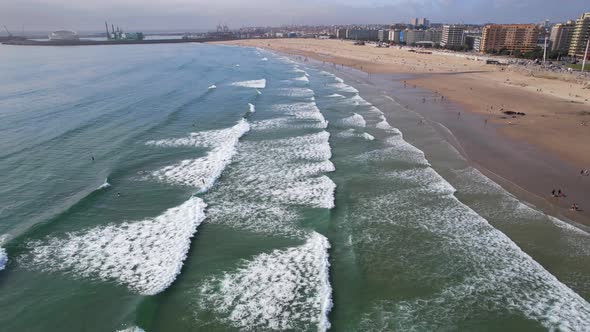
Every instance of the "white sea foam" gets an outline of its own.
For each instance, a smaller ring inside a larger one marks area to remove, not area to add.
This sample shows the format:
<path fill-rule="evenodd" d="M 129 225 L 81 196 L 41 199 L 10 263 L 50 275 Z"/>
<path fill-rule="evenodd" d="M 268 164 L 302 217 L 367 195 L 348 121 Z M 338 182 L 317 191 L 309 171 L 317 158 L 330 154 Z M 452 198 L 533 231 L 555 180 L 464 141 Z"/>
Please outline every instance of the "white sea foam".
<path fill-rule="evenodd" d="M 210 85 L 208 89 L 210 90 L 215 89 L 218 87 L 215 85 L 211 85 L 211 87 Z"/>
<path fill-rule="evenodd" d="M 331 84 L 331 86 L 341 91 L 345 92 L 354 93 L 358 93 L 359 91 L 353 87 L 343 83 L 338 83 L 334 84 Z"/>
<path fill-rule="evenodd" d="M 452 330 L 461 329 L 464 319 L 478 319 L 479 315 L 491 312 L 507 312 L 524 316 L 541 324 L 549 330 L 574 331 L 588 330 L 590 326 L 590 304 L 548 272 L 504 234 L 491 226 L 488 222 L 468 207 L 462 204 L 453 194 L 454 188 L 432 169 L 419 167 L 409 170 L 383 174 L 386 179 L 395 179 L 396 191 L 380 195 L 370 194 L 360 195 L 358 212 L 349 218 L 362 225 L 365 231 L 359 235 L 356 245 L 362 246 L 362 252 L 379 252 L 381 257 L 391 257 L 392 262 L 383 264 L 376 273 L 401 273 L 398 277 L 426 287 L 441 287 L 438 292 L 405 301 L 385 301 L 368 310 L 373 314 L 366 315 L 360 327 L 361 331 L 387 329 L 409 331 L 437 330 L 442 326 Z M 389 142 L 415 155 L 424 155 L 397 136 Z M 428 273 L 418 273 L 412 271 L 420 271 L 415 262 L 428 261 Z M 415 239 L 429 238 L 428 245 L 420 245 L 407 234 L 415 234 Z M 366 227 L 367 223 L 394 225 L 394 227 Z M 388 148 L 378 151 L 386 158 L 392 158 Z M 404 230 L 405 238 L 399 239 L 399 229 Z M 468 276 L 456 279 L 456 275 Z"/>
<path fill-rule="evenodd" d="M 385 139 L 384 143 L 390 147 L 377 150 L 369 151 L 362 154 L 352 159 L 358 161 L 385 162 L 394 160 L 405 163 L 410 163 L 423 166 L 430 166 L 430 165 L 423 152 L 407 142 L 400 136 L 396 135 Z"/>
<path fill-rule="evenodd" d="M 258 201 L 292 205 L 300 205 L 319 208 L 333 208 L 335 184 L 327 177 L 321 174 L 335 170 L 334 166 L 329 160 L 331 156 L 331 150 L 329 144 L 329 133 L 325 132 L 282 139 L 278 139 L 250 142 L 245 142 L 240 145 L 237 161 L 240 166 L 229 175 L 241 184 L 230 188 L 233 197 L 241 197 L 246 198 L 255 197 Z"/>
<path fill-rule="evenodd" d="M 100 185 L 97 189 L 98 190 L 106 189 L 107 188 L 111 186 L 112 185 L 108 182 L 108 178 L 106 178 L 104 183 Z"/>
<path fill-rule="evenodd" d="M 302 103 L 280 104 L 273 106 L 273 111 L 278 113 L 290 115 L 299 120 L 314 120 L 319 122 L 323 125 L 327 126 L 327 122 L 320 111 L 315 102 Z"/>
<path fill-rule="evenodd" d="M 6 265 L 8 261 L 8 257 L 6 252 L 4 248 L 0 247 L 0 271 L 4 270 Z"/>
<path fill-rule="evenodd" d="M 253 103 L 248 103 L 249 107 L 249 113 L 255 113 L 256 111 L 255 105 L 251 104 Z"/>
<path fill-rule="evenodd" d="M 400 136 L 402 135 L 400 131 L 390 125 L 386 118 L 382 113 L 379 117 L 380 120 L 381 121 L 376 124 L 376 128 L 384 130 L 398 133 Z"/>
<path fill-rule="evenodd" d="M 309 81 L 308 77 L 304 75 L 305 76 L 302 76 L 294 79 L 297 81 L 301 81 L 304 82 L 309 83 Z"/>
<path fill-rule="evenodd" d="M 101 226 L 85 231 L 71 232 L 62 237 L 52 237 L 27 243 L 30 250 L 19 259 L 25 266 L 46 271 L 58 271 L 69 272 L 80 277 L 106 281 L 112 281 L 127 286 L 132 290 L 145 295 L 154 295 L 166 289 L 173 282 L 180 271 L 189 249 L 191 241 L 198 227 L 205 218 L 206 204 L 199 198 L 193 197 L 178 207 L 172 208 L 157 217 L 140 221 Z"/>
<path fill-rule="evenodd" d="M 328 122 L 326 121 L 323 122 L 295 121 L 291 118 L 286 118 L 282 117 L 280 118 L 276 118 L 258 121 L 252 124 L 252 129 L 257 130 L 274 130 L 282 128 L 301 129 L 323 129 L 327 128 Z"/>
<path fill-rule="evenodd" d="M 358 94 L 350 98 L 354 105 L 361 106 L 367 106 L 372 105 L 359 95 Z"/>
<path fill-rule="evenodd" d="M 265 57 L 260 60 L 262 61 L 268 61 L 268 58 Z"/>
<path fill-rule="evenodd" d="M 301 73 L 305 75 L 306 76 L 309 74 L 304 70 L 301 69 L 297 67 L 295 69 L 294 67 L 294 72 L 297 73 Z"/>
<path fill-rule="evenodd" d="M 330 98 L 344 98 L 346 97 L 340 94 L 335 93 L 335 94 L 328 95 L 327 97 Z"/>
<path fill-rule="evenodd" d="M 339 77 L 335 76 L 334 75 L 335 80 L 340 83 L 344 83 L 344 80 Z"/>
<path fill-rule="evenodd" d="M 242 87 L 260 89 L 264 89 L 266 86 L 266 79 L 261 79 L 259 80 L 255 80 L 236 82 L 235 82 L 230 85 L 235 86 Z"/>
<path fill-rule="evenodd" d="M 243 262 L 238 269 L 210 279 L 199 288 L 199 307 L 203 309 L 211 308 L 217 313 L 221 320 L 241 330 L 311 330 L 326 331 L 330 326 L 328 315 L 332 307 L 331 288 L 329 281 L 329 269 L 328 250 L 330 246 L 326 238 L 318 233 L 312 233 L 304 244 L 298 247 L 278 250 L 256 256 L 251 260 Z"/>
<path fill-rule="evenodd" d="M 281 96 L 293 97 L 310 98 L 314 97 L 314 91 L 308 88 L 283 88 L 278 91 L 278 94 Z"/>
<path fill-rule="evenodd" d="M 145 332 L 144 330 L 136 326 L 132 326 L 121 330 L 116 331 L 118 332 Z"/>
<path fill-rule="evenodd" d="M 353 113 L 351 116 L 344 118 L 339 121 L 338 122 L 339 125 L 347 127 L 366 127 L 366 123 L 365 119 L 361 115 L 357 113 Z"/>
<path fill-rule="evenodd" d="M 299 214 L 287 206 L 278 205 L 273 203 L 256 202 L 232 199 L 219 201 L 209 207 L 207 211 L 208 217 L 207 222 L 227 225 L 242 230 L 259 233 L 270 234 L 274 236 L 278 236 L 298 238 L 303 238 L 308 234 L 296 223 L 300 218 Z"/>
<path fill-rule="evenodd" d="M 232 127 L 227 129 L 208 131 L 192 134 L 187 138 L 163 140 L 159 141 L 151 141 L 146 144 L 150 145 L 175 147 L 176 146 L 195 146 L 210 147 L 211 149 L 203 158 L 184 160 L 174 165 L 165 167 L 152 173 L 153 176 L 161 181 L 170 182 L 183 185 L 189 185 L 199 188 L 199 192 L 206 192 L 212 187 L 223 171 L 231 162 L 232 157 L 236 154 L 236 147 L 241 136 L 250 130 L 250 126 L 246 120 L 242 119 L 239 123 Z"/>
<path fill-rule="evenodd" d="M 361 133 L 356 133 L 355 130 L 351 128 L 343 131 L 337 134 L 337 137 L 344 138 L 362 138 L 370 141 L 375 140 L 375 137 L 365 132 Z"/>

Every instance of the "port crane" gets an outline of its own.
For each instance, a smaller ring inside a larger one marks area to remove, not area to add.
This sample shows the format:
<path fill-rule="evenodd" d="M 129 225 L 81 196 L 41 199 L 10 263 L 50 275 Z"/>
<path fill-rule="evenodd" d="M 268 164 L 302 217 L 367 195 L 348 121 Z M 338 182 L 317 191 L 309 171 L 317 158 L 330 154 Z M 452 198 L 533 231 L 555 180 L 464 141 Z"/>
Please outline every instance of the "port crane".
<path fill-rule="evenodd" d="M 7 28 L 6 25 L 3 25 L 3 26 L 7 33 L 9 37 L 13 37 L 13 36 Z"/>

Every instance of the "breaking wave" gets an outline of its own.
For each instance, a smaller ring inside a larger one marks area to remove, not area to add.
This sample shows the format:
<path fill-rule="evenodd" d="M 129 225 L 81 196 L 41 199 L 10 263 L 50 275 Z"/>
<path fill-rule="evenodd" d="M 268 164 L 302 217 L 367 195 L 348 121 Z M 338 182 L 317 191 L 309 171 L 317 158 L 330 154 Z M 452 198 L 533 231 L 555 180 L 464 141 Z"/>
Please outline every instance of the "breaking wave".
<path fill-rule="evenodd" d="M 115 282 L 143 295 L 154 295 L 166 289 L 173 282 L 180 271 L 189 249 L 191 240 L 200 224 L 205 218 L 206 204 L 199 198 L 193 197 L 181 205 L 166 211 L 161 215 L 152 219 L 97 227 L 86 231 L 71 232 L 62 237 L 52 237 L 26 243 L 30 251 L 18 259 L 27 267 L 51 272 L 55 271 L 68 272 L 80 277 Z"/>
<path fill-rule="evenodd" d="M 112 185 L 108 182 L 108 178 L 106 178 L 104 183 L 100 185 L 97 189 L 98 190 L 106 189 L 107 188 L 111 186 Z"/>
<path fill-rule="evenodd" d="M 352 113 L 354 114 L 350 116 L 342 119 L 338 122 L 339 125 L 347 127 L 366 127 L 366 123 L 365 119 L 361 115 L 357 113 Z"/>
<path fill-rule="evenodd" d="M 235 82 L 231 84 L 233 86 L 249 88 L 262 89 L 266 88 L 266 79 L 262 79 L 258 80 L 253 80 L 247 81 Z"/>
<path fill-rule="evenodd" d="M 363 138 L 363 139 L 371 141 L 375 140 L 375 137 L 365 132 L 361 133 L 356 133 L 354 129 L 347 129 L 337 134 L 338 137 L 343 138 Z"/>
<path fill-rule="evenodd" d="M 8 257 L 6 252 L 4 248 L 0 247 L 0 271 L 4 270 L 6 265 L 8 262 Z"/>
<path fill-rule="evenodd" d="M 145 144 L 150 145 L 168 147 L 188 146 L 201 147 L 208 147 L 212 149 L 203 157 L 195 159 L 184 160 L 174 165 L 165 167 L 152 173 L 152 176 L 161 181 L 183 185 L 187 185 L 199 188 L 200 193 L 208 191 L 212 187 L 223 171 L 231 162 L 232 158 L 236 152 L 236 147 L 240 137 L 250 130 L 250 126 L 246 120 L 242 119 L 239 123 L 230 128 L 219 130 L 206 131 L 192 134 L 186 138 L 161 140 L 159 141 L 150 141 Z"/>
<path fill-rule="evenodd" d="M 332 290 L 329 280 L 329 268 L 328 251 L 330 244 L 324 236 L 314 232 L 302 246 L 274 251 L 258 255 L 248 261 L 244 261 L 240 267 L 219 277 L 214 277 L 206 281 L 199 289 L 200 298 L 198 302 L 200 308 L 211 308 L 220 316 L 220 320 L 242 330 L 311 330 L 326 331 L 330 326 L 328 315 L 332 307 Z"/>

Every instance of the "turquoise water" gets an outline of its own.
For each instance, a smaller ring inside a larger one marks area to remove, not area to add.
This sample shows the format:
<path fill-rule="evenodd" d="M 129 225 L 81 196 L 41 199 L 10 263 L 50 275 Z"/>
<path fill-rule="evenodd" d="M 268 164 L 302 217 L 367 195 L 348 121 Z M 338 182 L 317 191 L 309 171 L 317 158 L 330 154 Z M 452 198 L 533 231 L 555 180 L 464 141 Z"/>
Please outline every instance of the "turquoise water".
<path fill-rule="evenodd" d="M 334 69 L 314 64 L 299 64 L 287 58 L 256 49 L 190 44 L 182 45 L 58 48 L 0 47 L 0 170 L 3 184 L 0 188 L 0 327 L 12 331 L 110 331 L 142 329 L 146 331 L 320 330 L 357 331 L 377 330 L 418 331 L 445 330 L 587 330 L 590 326 L 589 233 L 547 215 L 513 197 L 470 166 L 429 126 L 415 127 L 417 117 L 351 73 L 329 73 Z"/>

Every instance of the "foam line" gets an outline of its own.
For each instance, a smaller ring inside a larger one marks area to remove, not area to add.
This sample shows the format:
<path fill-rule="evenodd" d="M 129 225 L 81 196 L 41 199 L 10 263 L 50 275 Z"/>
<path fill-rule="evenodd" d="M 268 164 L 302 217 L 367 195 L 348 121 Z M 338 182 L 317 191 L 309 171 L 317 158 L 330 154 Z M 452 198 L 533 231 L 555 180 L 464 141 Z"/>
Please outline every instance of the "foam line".
<path fill-rule="evenodd" d="M 0 247 L 0 271 L 4 270 L 8 262 L 8 256 L 4 248 Z"/>
<path fill-rule="evenodd" d="M 28 242 L 27 247 L 31 250 L 19 259 L 25 266 L 50 272 L 60 271 L 71 273 L 78 277 L 107 281 L 113 281 L 143 295 L 154 295 L 164 290 L 171 285 L 180 271 L 189 249 L 191 241 L 198 227 L 205 218 L 206 204 L 199 198 L 193 197 L 178 207 L 172 208 L 155 218 L 96 227 L 89 230 L 68 233 L 63 237 L 50 237 L 42 240 Z"/>
<path fill-rule="evenodd" d="M 355 130 L 351 128 L 343 131 L 337 134 L 337 137 L 344 138 L 362 138 L 366 140 L 372 141 L 375 140 L 375 137 L 365 132 L 364 132 L 360 134 L 355 132 Z"/>
<path fill-rule="evenodd" d="M 295 122 L 290 118 L 281 117 L 283 118 L 277 118 L 265 120 L 257 121 L 252 124 L 252 128 L 255 130 L 273 130 L 286 128 L 297 129 L 325 129 L 328 125 L 328 121 L 320 122 Z"/>
<path fill-rule="evenodd" d="M 329 280 L 329 252 L 330 244 L 324 236 L 313 232 L 303 245 L 261 254 L 248 261 L 243 261 L 240 267 L 219 277 L 210 278 L 199 289 L 200 297 L 198 303 L 200 308 L 214 310 L 221 321 L 241 330 L 311 330 L 326 331 L 330 326 L 328 315 L 332 307 L 332 290 Z"/>
<path fill-rule="evenodd" d="M 211 90 L 215 89 L 218 87 L 215 85 L 211 85 L 211 87 L 210 85 L 208 89 Z"/>
<path fill-rule="evenodd" d="M 351 116 L 344 118 L 339 121 L 339 124 L 346 127 L 366 127 L 366 123 L 365 119 L 361 115 L 357 113 L 353 113 Z"/>
<path fill-rule="evenodd" d="M 118 332 L 145 332 L 144 330 L 136 326 L 132 326 L 121 330 L 116 331 Z"/>
<path fill-rule="evenodd" d="M 246 81 L 235 82 L 231 84 L 233 86 L 249 88 L 262 89 L 266 88 L 266 79 L 262 79 L 258 80 L 254 80 Z"/>
<path fill-rule="evenodd" d="M 250 126 L 246 120 L 242 119 L 239 123 L 232 127 L 227 129 L 195 133 L 187 138 L 153 141 L 148 142 L 149 145 L 174 147 L 177 146 L 198 146 L 211 147 L 211 150 L 203 158 L 184 160 L 174 165 L 168 166 L 152 173 L 152 176 L 161 181 L 183 185 L 187 185 L 199 188 L 198 192 L 202 193 L 207 191 L 212 187 L 223 171 L 231 162 L 232 158 L 236 152 L 236 147 L 240 137 L 250 130 Z"/>
<path fill-rule="evenodd" d="M 304 76 L 299 77 L 294 80 L 299 81 L 300 81 L 304 82 L 309 83 L 309 81 L 308 77 L 304 75 Z"/>
<path fill-rule="evenodd" d="M 325 97 L 332 98 L 344 98 L 346 97 L 340 94 L 335 93 L 327 96 Z"/>
<path fill-rule="evenodd" d="M 283 88 L 278 91 L 280 96 L 297 97 L 307 98 L 311 98 L 314 97 L 314 91 L 308 88 Z"/>
<path fill-rule="evenodd" d="M 305 102 L 301 103 L 281 104 L 273 106 L 273 111 L 278 113 L 290 115 L 299 120 L 312 120 L 320 122 L 323 126 L 327 127 L 327 122 L 320 111 L 315 102 Z"/>
<path fill-rule="evenodd" d="M 353 87 L 343 83 L 334 83 L 336 84 L 331 84 L 331 86 L 341 91 L 345 92 L 354 93 L 358 93 L 359 91 Z"/>
<path fill-rule="evenodd" d="M 251 104 L 253 103 L 248 103 L 249 107 L 249 113 L 255 113 L 256 111 L 255 105 Z"/>
<path fill-rule="evenodd" d="M 112 185 L 108 182 L 108 178 L 105 178 L 105 182 L 98 187 L 97 190 L 100 190 L 105 189 L 111 186 Z"/>

